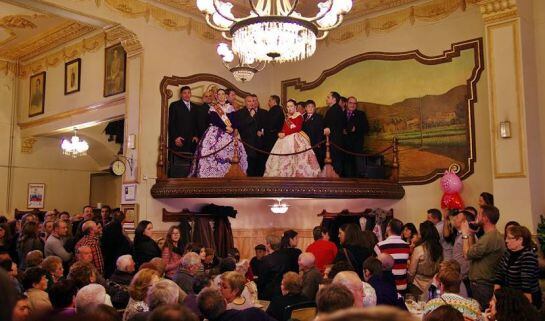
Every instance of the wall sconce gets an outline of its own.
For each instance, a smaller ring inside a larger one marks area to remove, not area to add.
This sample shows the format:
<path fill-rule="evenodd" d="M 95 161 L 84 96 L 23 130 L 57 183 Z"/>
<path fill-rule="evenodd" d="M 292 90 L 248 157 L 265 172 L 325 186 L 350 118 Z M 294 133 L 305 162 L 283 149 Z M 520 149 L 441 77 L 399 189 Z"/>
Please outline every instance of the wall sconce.
<path fill-rule="evenodd" d="M 511 125 L 510 121 L 506 121 L 508 120 L 504 121 L 501 121 L 499 127 L 499 129 L 500 137 L 505 139 L 507 138 L 511 138 Z"/>

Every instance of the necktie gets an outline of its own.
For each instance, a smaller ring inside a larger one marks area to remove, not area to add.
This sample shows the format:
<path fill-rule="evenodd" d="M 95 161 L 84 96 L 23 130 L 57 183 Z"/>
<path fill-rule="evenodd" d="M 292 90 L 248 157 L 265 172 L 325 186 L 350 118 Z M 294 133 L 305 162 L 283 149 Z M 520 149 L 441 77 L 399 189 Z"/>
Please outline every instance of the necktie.
<path fill-rule="evenodd" d="M 189 112 L 191 110 L 190 103 L 188 102 L 183 102 L 185 103 L 188 110 Z"/>
<path fill-rule="evenodd" d="M 256 113 L 256 111 L 253 107 L 250 111 L 251 118 L 252 117 L 254 117 Z"/>

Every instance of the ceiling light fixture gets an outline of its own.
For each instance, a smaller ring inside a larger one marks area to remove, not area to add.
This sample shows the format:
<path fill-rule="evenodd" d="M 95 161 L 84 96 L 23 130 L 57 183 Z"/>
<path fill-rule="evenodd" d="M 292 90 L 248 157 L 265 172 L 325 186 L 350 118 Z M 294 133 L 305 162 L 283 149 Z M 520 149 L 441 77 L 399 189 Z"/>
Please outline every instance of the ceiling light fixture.
<path fill-rule="evenodd" d="M 214 29 L 220 31 L 225 39 L 232 41 L 232 49 L 238 56 L 241 62 L 248 65 L 258 62 L 285 62 L 302 60 L 312 56 L 316 49 L 316 41 L 324 39 L 329 31 L 339 26 L 342 22 L 344 16 L 352 9 L 352 0 L 327 0 L 317 3 L 318 13 L 311 17 L 305 17 L 296 11 L 300 0 L 248 0 L 251 10 L 248 16 L 243 18 L 237 18 L 232 13 L 233 3 L 218 0 L 197 0 L 197 5 L 199 9 L 205 16 L 206 23 Z"/>
<path fill-rule="evenodd" d="M 288 211 L 289 207 L 290 206 L 285 203 L 282 203 L 282 199 L 277 199 L 277 203 L 270 205 L 270 209 L 272 213 L 277 214 L 284 214 Z"/>
<path fill-rule="evenodd" d="M 84 140 L 80 139 L 77 135 L 77 130 L 78 129 L 74 128 L 74 136 L 72 136 L 70 140 L 66 139 L 62 139 L 61 147 L 63 154 L 75 158 L 79 156 L 84 156 L 89 148 L 88 143 Z"/>
<path fill-rule="evenodd" d="M 226 43 L 220 43 L 217 48 L 217 53 L 222 57 L 222 61 L 224 65 L 233 75 L 235 79 L 240 82 L 244 82 L 251 81 L 256 73 L 264 69 L 267 64 L 264 62 L 255 62 L 252 64 L 248 64 L 242 63 L 241 59 L 237 57 L 238 62 L 235 66 L 231 66 L 234 60 L 235 62 L 235 55 Z"/>

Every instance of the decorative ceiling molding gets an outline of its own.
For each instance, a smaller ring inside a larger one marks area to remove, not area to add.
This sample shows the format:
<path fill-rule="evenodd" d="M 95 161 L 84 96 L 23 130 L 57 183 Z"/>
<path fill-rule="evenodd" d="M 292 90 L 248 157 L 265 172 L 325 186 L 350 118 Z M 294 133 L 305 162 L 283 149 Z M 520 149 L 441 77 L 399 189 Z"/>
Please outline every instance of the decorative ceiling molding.
<path fill-rule="evenodd" d="M 369 36 L 372 33 L 382 33 L 391 31 L 408 22 L 413 26 L 416 21 L 429 22 L 435 22 L 446 18 L 459 9 L 465 11 L 468 5 L 475 4 L 480 0 L 432 0 L 421 4 L 409 7 L 379 16 L 358 21 L 350 24 L 342 25 L 337 29 L 333 30 L 326 39 L 326 44 L 332 43 L 340 43 L 349 41 L 358 36 L 363 35 Z M 394 6 L 394 1 L 389 4 Z"/>
<path fill-rule="evenodd" d="M 352 23 L 343 25 L 332 31 L 326 40 L 326 44 L 331 43 L 339 43 L 352 40 L 356 36 L 364 34 L 368 36 L 373 32 L 388 32 L 408 22 L 412 25 L 417 21 L 428 22 L 435 22 L 447 17 L 459 9 L 465 11 L 468 5 L 475 4 L 481 0 L 432 0 L 395 11 L 391 11 L 398 7 L 409 5 L 421 0 L 368 0 L 364 1 L 355 1 L 351 14 L 347 16 L 348 21 L 358 20 Z M 185 31 L 189 34 L 193 33 L 205 40 L 213 42 L 218 42 L 222 40 L 221 34 L 207 26 L 201 19 L 188 17 L 177 12 L 182 11 L 190 15 L 201 16 L 193 0 L 155 0 L 151 1 L 139 0 L 95 0 L 97 7 L 103 3 L 123 16 L 131 18 L 144 18 L 147 23 L 152 19 L 165 29 L 175 31 Z M 359 19 L 367 15 L 381 12 L 388 11 L 390 12 L 363 20 Z M 234 11 L 241 9 L 243 0 L 233 1 L 235 7 Z M 515 1 L 513 0 L 488 0 L 492 1 Z"/>
<path fill-rule="evenodd" d="M 82 40 L 74 44 L 67 46 L 42 58 L 20 66 L 18 75 L 20 78 L 24 78 L 41 71 L 45 70 L 49 67 L 55 66 L 62 62 L 68 61 L 81 56 L 87 52 L 94 52 L 99 49 L 104 47 L 105 43 L 105 36 L 102 32 L 98 34 Z M 1 65 L 0 66 L 0 70 L 2 70 Z"/>
<path fill-rule="evenodd" d="M 132 32 L 120 25 L 118 25 L 105 29 L 106 39 L 106 45 L 109 46 L 120 42 L 127 53 L 127 56 L 130 57 L 137 55 L 143 52 L 143 48 L 141 43 L 135 33 Z"/>
<path fill-rule="evenodd" d="M 36 14 L 34 15 L 11 15 L 5 16 L 0 19 L 0 28 L 3 28 L 10 36 L 2 41 L 0 41 L 0 46 L 5 44 L 16 39 L 18 34 L 12 29 L 34 29 L 38 26 L 29 20 L 39 17 L 41 15 Z"/>
<path fill-rule="evenodd" d="M 4 73 L 6 75 L 15 75 L 17 72 L 17 63 L 8 61 L 0 60 L 0 73 Z"/>
<path fill-rule="evenodd" d="M 44 33 L 40 33 L 17 45 L 10 48 L 6 48 L 0 51 L 0 57 L 9 60 L 19 60 L 24 61 L 35 57 L 63 44 L 78 38 L 95 30 L 96 28 L 73 21 L 69 21 L 58 26 L 51 30 Z"/>
<path fill-rule="evenodd" d="M 479 0 L 478 3 L 480 6 L 481 13 L 483 17 L 483 20 L 487 23 L 492 23 L 518 17 L 517 0 Z"/>

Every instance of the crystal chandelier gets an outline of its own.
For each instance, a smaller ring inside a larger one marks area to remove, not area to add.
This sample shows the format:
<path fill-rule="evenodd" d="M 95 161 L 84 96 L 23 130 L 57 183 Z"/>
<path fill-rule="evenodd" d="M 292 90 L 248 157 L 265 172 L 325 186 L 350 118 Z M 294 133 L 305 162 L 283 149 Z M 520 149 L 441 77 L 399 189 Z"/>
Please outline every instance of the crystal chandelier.
<path fill-rule="evenodd" d="M 319 12 L 313 17 L 304 17 L 296 10 L 300 0 L 248 0 L 251 10 L 249 16 L 242 18 L 235 17 L 232 13 L 233 4 L 219 0 L 197 0 L 198 9 L 205 15 L 206 22 L 214 29 L 220 31 L 225 39 L 232 41 L 232 49 L 238 56 L 243 64 L 252 64 L 256 62 L 285 62 L 302 60 L 313 55 L 316 49 L 316 40 L 324 39 L 329 31 L 339 26 L 342 22 L 344 16 L 352 9 L 352 0 L 327 0 L 317 3 Z"/>
<path fill-rule="evenodd" d="M 239 63 L 232 67 L 230 64 L 235 60 L 235 55 L 226 43 L 220 43 L 217 49 L 217 53 L 222 57 L 222 61 L 224 65 L 233 75 L 236 80 L 240 82 L 244 82 L 251 81 L 256 73 L 264 69 L 267 64 L 264 62 L 255 62 L 252 64 L 247 64 L 243 63 L 239 57 L 238 59 Z"/>
<path fill-rule="evenodd" d="M 72 136 L 70 140 L 66 139 L 62 140 L 61 148 L 64 154 L 75 158 L 79 156 L 84 156 L 89 148 L 88 144 L 85 140 L 81 140 L 77 135 L 77 130 L 78 129 L 74 128 L 74 136 Z"/>

